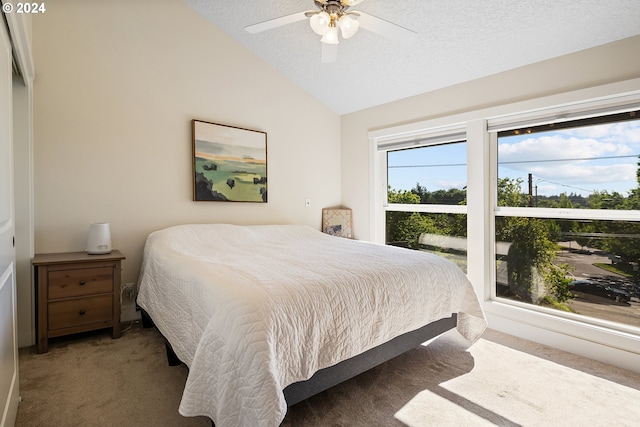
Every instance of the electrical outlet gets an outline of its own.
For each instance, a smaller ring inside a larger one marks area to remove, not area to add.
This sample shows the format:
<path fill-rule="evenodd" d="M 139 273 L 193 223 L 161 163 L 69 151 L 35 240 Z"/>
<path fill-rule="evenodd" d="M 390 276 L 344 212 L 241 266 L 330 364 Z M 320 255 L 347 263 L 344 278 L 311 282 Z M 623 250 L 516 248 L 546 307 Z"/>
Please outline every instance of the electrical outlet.
<path fill-rule="evenodd" d="M 124 303 L 132 303 L 135 298 L 135 283 L 127 283 L 122 285 L 121 292 L 121 296 L 123 304 Z"/>

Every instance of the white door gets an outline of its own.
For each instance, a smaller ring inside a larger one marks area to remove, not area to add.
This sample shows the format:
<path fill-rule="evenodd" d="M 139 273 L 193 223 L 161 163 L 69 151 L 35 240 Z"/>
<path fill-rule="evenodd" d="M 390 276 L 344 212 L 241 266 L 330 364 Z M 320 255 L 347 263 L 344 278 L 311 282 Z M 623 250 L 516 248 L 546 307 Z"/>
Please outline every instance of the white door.
<path fill-rule="evenodd" d="M 18 366 L 17 345 L 15 259 L 14 241 L 13 172 L 12 134 L 12 51 L 7 32 L 3 20 L 0 20 L 0 427 L 9 427 L 14 425 L 18 406 Z"/>

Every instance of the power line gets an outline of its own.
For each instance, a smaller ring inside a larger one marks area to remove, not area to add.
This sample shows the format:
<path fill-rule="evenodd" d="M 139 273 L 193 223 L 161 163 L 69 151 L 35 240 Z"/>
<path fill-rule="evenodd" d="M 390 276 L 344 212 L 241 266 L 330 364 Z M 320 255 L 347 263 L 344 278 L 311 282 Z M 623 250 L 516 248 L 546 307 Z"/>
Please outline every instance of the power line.
<path fill-rule="evenodd" d="M 640 154 L 635 154 L 631 155 L 611 156 L 592 157 L 576 158 L 555 159 L 533 160 L 512 161 L 498 162 L 499 165 L 514 164 L 539 163 L 553 162 L 574 161 L 597 160 L 629 158 L 635 158 L 640 156 Z M 418 168 L 441 167 L 455 167 L 466 166 L 466 163 L 452 163 L 448 164 L 430 164 L 408 165 L 389 165 L 388 168 Z"/>
<path fill-rule="evenodd" d="M 440 164 L 418 165 L 402 165 L 388 166 L 388 168 L 416 168 L 437 167 L 451 167 L 466 166 L 466 163 L 461 163 L 459 164 Z"/>
<path fill-rule="evenodd" d="M 595 191 L 596 190 L 591 190 L 578 187 L 565 184 L 563 184 L 539 178 L 535 178 L 537 179 L 537 182 L 546 182 L 557 185 L 565 187 L 572 188 L 584 191 L 591 193 L 594 193 Z"/>
<path fill-rule="evenodd" d="M 554 162 L 571 161 L 597 160 L 611 159 L 626 158 L 634 158 L 640 156 L 637 154 L 633 155 L 613 156 L 592 157 L 588 158 L 572 158 L 558 159 L 536 160 L 528 160 L 516 161 L 502 162 L 498 162 L 499 165 L 508 164 L 536 163 Z"/>

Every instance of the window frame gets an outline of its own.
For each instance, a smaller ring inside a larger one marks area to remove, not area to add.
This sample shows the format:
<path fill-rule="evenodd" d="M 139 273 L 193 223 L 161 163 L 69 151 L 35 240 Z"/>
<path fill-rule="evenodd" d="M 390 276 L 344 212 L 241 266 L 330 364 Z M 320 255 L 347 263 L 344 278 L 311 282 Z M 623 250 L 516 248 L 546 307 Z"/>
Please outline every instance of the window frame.
<path fill-rule="evenodd" d="M 391 134 L 387 137 L 382 136 L 370 138 L 370 146 L 373 147 L 371 154 L 373 158 L 372 177 L 373 186 L 372 191 L 372 219 L 370 232 L 374 242 L 385 244 L 386 228 L 386 212 L 390 211 L 399 212 L 446 213 L 467 214 L 467 205 L 415 204 L 388 204 L 388 152 L 403 149 L 419 148 L 440 145 L 445 143 L 462 142 L 461 137 L 467 145 L 466 137 L 466 123 L 460 122 L 458 123 L 451 123 L 441 126 L 435 126 Z M 384 210 L 379 211 L 380 204 Z"/>
<path fill-rule="evenodd" d="M 493 199 L 492 206 L 493 211 L 492 220 L 493 233 L 495 237 L 495 217 L 518 217 L 571 220 L 614 220 L 640 222 L 640 210 L 619 210 L 572 208 L 507 207 L 497 205 L 498 153 L 498 130 L 488 131 L 490 142 L 490 168 L 492 172 Z M 492 274 L 490 295 L 492 300 L 559 317 L 568 319 L 582 323 L 604 328 L 609 328 L 615 331 L 633 334 L 640 336 L 640 328 L 622 324 L 610 322 L 603 319 L 588 317 L 573 313 L 561 311 L 533 304 L 515 301 L 507 298 L 496 296 L 496 272 L 494 267 Z M 615 103 L 616 108 L 634 109 L 639 104 L 625 95 L 624 99 L 631 101 L 626 104 Z M 588 103 L 600 114 L 604 114 L 609 109 L 596 107 L 607 104 L 603 99 L 602 104 L 595 102 Z M 570 112 L 562 117 L 582 117 L 577 113 L 571 113 L 571 106 L 562 107 Z M 597 117 L 590 111 L 582 112 L 587 117 Z M 527 117 L 521 114 L 519 125 L 527 122 L 522 120 Z M 509 129 L 508 125 L 503 124 L 501 130 Z M 537 123 L 541 124 L 539 119 L 535 119 Z M 488 122 L 488 130 L 492 124 Z M 493 251 L 495 260 L 495 244 Z M 640 103 L 640 93 L 637 98 Z"/>
<path fill-rule="evenodd" d="M 495 296 L 495 216 L 537 216 L 543 218 L 613 219 L 640 221 L 640 211 L 625 211 L 582 209 L 579 214 L 570 209 L 497 207 L 497 132 L 508 128 L 595 116 L 622 109 L 637 109 L 640 105 L 640 78 L 447 116 L 369 132 L 371 193 L 370 212 L 371 219 L 370 240 L 384 244 L 384 219 L 388 206 L 386 196 L 386 155 L 381 155 L 378 146 L 389 141 L 399 143 L 437 130 L 464 127 L 467 141 L 467 204 L 465 208 L 468 229 L 467 274 L 481 302 L 491 328 L 577 353 L 604 360 L 634 370 L 640 361 L 640 329 L 602 320 L 585 321 L 584 316 L 559 313 L 555 310 L 500 298 Z M 425 212 L 434 212 L 444 209 L 437 205 L 424 205 Z"/>
<path fill-rule="evenodd" d="M 421 136 L 411 140 L 408 147 L 400 143 L 393 144 L 392 148 L 378 146 L 378 150 L 382 158 L 381 162 L 382 172 L 384 176 L 385 189 L 385 193 L 382 197 L 383 201 L 383 215 L 385 219 L 381 225 L 380 234 L 385 238 L 379 243 L 386 244 L 386 237 L 387 233 L 386 226 L 386 216 L 387 212 L 410 212 L 444 214 L 464 214 L 468 220 L 467 211 L 467 205 L 425 204 L 404 204 L 388 203 L 388 153 L 392 151 L 434 147 L 445 144 L 464 143 L 466 149 L 467 143 L 466 138 L 466 128 L 458 124 L 454 129 L 447 132 L 439 132 L 438 138 L 432 138 Z M 468 149 L 465 158 L 465 164 L 467 161 Z M 466 262 L 468 263 L 468 256 Z"/>
<path fill-rule="evenodd" d="M 389 211 L 402 212 L 444 213 L 448 213 L 467 214 L 467 205 L 424 204 L 400 204 L 388 203 L 388 191 L 386 191 L 383 199 L 383 206 L 385 213 Z M 384 176 L 385 188 L 388 188 L 388 153 L 393 151 L 414 149 L 439 146 L 444 144 L 457 143 L 462 143 L 467 144 L 466 139 L 460 140 L 461 132 L 455 134 L 445 135 L 436 142 L 421 143 L 417 142 L 413 143 L 410 147 L 395 147 L 391 148 L 387 147 L 381 148 L 379 145 L 377 150 L 384 153 L 382 161 L 383 171 Z M 466 136 L 466 130 L 463 134 Z"/>

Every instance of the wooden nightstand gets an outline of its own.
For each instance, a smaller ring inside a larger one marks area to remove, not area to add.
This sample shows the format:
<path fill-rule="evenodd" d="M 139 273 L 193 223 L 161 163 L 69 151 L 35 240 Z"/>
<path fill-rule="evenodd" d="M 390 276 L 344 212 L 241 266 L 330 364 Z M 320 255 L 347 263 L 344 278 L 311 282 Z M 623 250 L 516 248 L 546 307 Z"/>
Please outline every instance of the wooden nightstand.
<path fill-rule="evenodd" d="M 120 338 L 120 309 L 121 261 L 126 258 L 117 250 L 112 250 L 110 254 L 92 255 L 83 252 L 36 254 L 33 260 L 35 270 L 36 300 L 37 349 L 40 354 L 48 351 L 48 339 L 75 333 L 105 328 L 112 328 L 112 338 Z"/>

